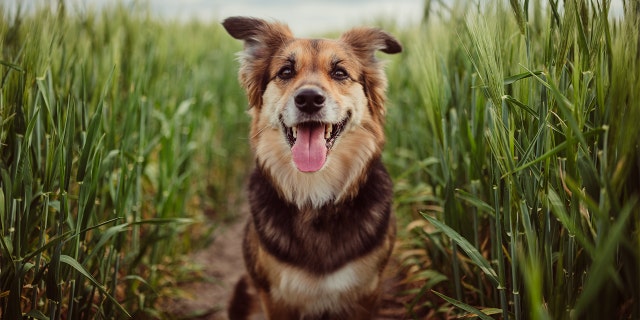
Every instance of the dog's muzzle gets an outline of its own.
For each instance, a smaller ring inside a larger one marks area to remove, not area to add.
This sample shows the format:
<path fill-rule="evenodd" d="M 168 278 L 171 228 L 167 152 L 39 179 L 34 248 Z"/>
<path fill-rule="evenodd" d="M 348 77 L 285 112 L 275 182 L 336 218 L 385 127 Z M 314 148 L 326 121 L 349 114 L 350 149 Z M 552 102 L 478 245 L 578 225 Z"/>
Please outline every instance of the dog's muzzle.
<path fill-rule="evenodd" d="M 327 155 L 333 146 L 336 140 L 343 131 L 352 114 L 348 112 L 346 117 L 337 123 L 331 123 L 324 120 L 322 109 L 325 108 L 327 99 L 324 92 L 318 88 L 312 87 L 306 87 L 298 90 L 294 96 L 293 101 L 299 113 L 299 122 L 289 127 L 284 122 L 281 117 L 281 122 L 284 134 L 287 141 L 291 148 L 293 162 L 298 169 L 303 172 L 314 172 L 320 170 L 324 165 L 327 159 Z"/>

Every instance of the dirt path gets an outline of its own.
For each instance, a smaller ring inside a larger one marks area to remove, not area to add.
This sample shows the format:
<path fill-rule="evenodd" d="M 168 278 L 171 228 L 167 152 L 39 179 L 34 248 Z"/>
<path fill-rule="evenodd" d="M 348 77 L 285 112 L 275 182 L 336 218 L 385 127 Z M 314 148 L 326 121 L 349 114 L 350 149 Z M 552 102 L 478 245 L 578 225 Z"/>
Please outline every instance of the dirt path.
<path fill-rule="evenodd" d="M 193 320 L 227 320 L 226 308 L 236 282 L 245 272 L 244 263 L 242 257 L 242 236 L 247 214 L 243 215 L 233 220 L 231 224 L 221 226 L 214 233 L 214 241 L 206 248 L 192 255 L 193 262 L 203 267 L 202 273 L 205 279 L 210 279 L 210 281 L 188 283 L 181 285 L 181 289 L 186 293 L 186 297 L 172 300 L 166 306 L 165 312 L 175 318 Z"/>

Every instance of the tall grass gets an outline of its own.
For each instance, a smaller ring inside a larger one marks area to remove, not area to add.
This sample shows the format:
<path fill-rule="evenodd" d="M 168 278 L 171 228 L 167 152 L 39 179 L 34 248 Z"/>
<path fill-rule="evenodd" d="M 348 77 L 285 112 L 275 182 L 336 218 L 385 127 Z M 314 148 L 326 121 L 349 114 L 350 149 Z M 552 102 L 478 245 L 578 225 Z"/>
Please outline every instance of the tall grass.
<path fill-rule="evenodd" d="M 610 1 L 592 2 L 575 0 L 563 2 L 519 1 L 497 2 L 478 8 L 459 2 L 431 13 L 421 29 L 406 34 L 407 56 L 404 62 L 392 65 L 391 94 L 397 108 L 390 110 L 388 159 L 395 173 L 400 212 L 419 210 L 409 228 L 407 263 L 415 271 L 412 280 L 421 284 L 410 308 L 431 307 L 444 314 L 457 313 L 445 305 L 486 319 L 490 315 L 516 319 L 639 318 L 640 314 L 639 184 L 640 152 L 637 141 L 640 136 L 640 98 L 637 3 L 626 3 L 625 17 L 609 18 Z"/>
<path fill-rule="evenodd" d="M 240 187 L 245 163 L 234 160 L 245 156 L 248 149 L 236 147 L 242 141 L 235 132 L 245 132 L 244 99 L 234 78 L 233 54 L 238 48 L 216 45 L 223 34 L 218 26 L 161 22 L 148 16 L 144 8 L 117 6 L 100 11 L 72 12 L 61 3 L 53 8 L 43 5 L 34 12 L 8 12 L 0 5 L 0 214 L 0 313 L 3 319 L 18 319 L 24 316 L 42 319 L 75 319 L 124 318 L 130 315 L 160 317 L 155 305 L 156 297 L 170 295 L 180 275 L 181 255 L 200 246 L 197 242 L 211 231 L 202 224 L 206 215 L 222 219 Z"/>

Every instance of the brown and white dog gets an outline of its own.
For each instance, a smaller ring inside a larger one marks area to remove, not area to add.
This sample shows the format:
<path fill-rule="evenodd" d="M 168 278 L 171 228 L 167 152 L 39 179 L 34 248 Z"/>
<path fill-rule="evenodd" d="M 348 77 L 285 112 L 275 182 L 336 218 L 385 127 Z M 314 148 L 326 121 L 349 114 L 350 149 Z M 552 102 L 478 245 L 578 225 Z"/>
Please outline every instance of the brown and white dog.
<path fill-rule="evenodd" d="M 374 53 L 379 50 L 391 54 L 400 52 L 402 48 L 398 41 L 386 32 L 372 28 L 357 28 L 346 32 L 337 40 L 295 38 L 286 25 L 245 17 L 230 17 L 222 23 L 231 36 L 244 41 L 239 78 L 248 95 L 252 120 L 250 140 L 256 159 L 256 167 L 250 178 L 248 190 L 251 213 L 245 232 L 243 252 L 249 276 L 239 281 L 228 312 L 231 319 L 247 319 L 250 312 L 250 287 L 257 293 L 267 319 L 370 319 L 374 316 L 380 295 L 381 277 L 393 247 L 395 236 L 395 219 L 392 213 L 392 182 L 381 161 L 381 154 L 384 142 L 384 129 L 386 77 Z"/>

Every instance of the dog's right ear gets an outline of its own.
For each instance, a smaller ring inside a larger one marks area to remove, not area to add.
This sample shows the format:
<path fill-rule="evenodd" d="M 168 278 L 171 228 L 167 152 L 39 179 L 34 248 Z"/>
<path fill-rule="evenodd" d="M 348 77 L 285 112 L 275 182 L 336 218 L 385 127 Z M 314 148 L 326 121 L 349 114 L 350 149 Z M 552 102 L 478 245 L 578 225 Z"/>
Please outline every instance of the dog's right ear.
<path fill-rule="evenodd" d="M 247 92 L 249 99 L 250 106 L 260 107 L 262 104 L 262 95 L 267 85 L 270 78 L 268 74 L 268 70 L 272 57 L 279 48 L 293 38 L 291 31 L 286 25 L 279 23 L 270 23 L 261 19 L 246 17 L 231 17 L 224 20 L 222 24 L 227 31 L 232 37 L 244 41 L 244 51 L 241 55 L 241 65 L 239 75 L 240 82 Z"/>

